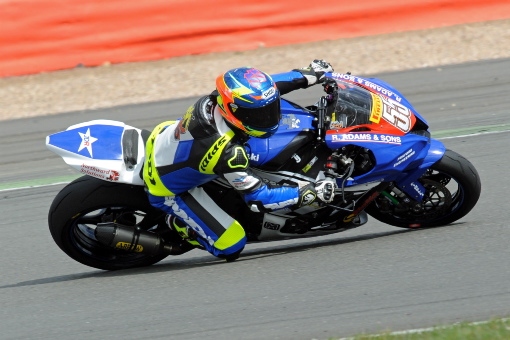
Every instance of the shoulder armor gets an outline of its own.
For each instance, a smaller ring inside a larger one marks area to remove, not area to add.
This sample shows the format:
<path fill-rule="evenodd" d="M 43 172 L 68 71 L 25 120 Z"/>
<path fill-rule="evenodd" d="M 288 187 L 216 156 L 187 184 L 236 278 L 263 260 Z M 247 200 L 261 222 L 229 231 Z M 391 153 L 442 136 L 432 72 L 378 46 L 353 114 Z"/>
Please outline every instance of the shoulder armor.
<path fill-rule="evenodd" d="M 208 95 L 200 98 L 193 106 L 191 113 L 191 120 L 189 125 L 189 129 L 194 139 L 198 139 L 205 138 L 218 133 L 214 117 L 214 108 L 216 103 L 216 99 L 212 95 Z"/>

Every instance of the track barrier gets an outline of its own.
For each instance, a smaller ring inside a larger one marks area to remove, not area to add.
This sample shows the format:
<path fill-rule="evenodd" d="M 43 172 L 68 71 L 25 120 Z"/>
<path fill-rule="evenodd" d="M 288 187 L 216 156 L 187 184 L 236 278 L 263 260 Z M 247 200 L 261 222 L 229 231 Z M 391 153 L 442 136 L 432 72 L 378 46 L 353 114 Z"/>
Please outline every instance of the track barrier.
<path fill-rule="evenodd" d="M 320 4 L 304 4 L 291 0 L 261 0 L 253 2 L 221 0 L 0 0 L 0 77 L 13 76 L 73 68 L 79 66 L 98 66 L 107 63 L 133 62 L 165 59 L 179 56 L 231 51 L 241 51 L 274 46 L 432 28 L 475 22 L 510 18 L 510 0 L 404 0 L 336 1 Z"/>

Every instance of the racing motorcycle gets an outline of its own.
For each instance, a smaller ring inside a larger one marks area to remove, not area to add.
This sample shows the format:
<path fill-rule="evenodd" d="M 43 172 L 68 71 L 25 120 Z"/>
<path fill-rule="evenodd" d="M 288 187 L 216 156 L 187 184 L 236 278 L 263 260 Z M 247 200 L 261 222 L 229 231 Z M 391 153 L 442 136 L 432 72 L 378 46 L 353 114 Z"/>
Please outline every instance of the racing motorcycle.
<path fill-rule="evenodd" d="M 314 105 L 303 107 L 281 97 L 281 121 L 277 132 L 269 139 L 251 138 L 244 144 L 253 170 L 268 183 L 296 185 L 303 181 L 334 180 L 338 185 L 332 203 L 315 203 L 295 209 L 283 209 L 265 213 L 251 211 L 237 192 L 220 177 L 203 185 L 204 190 L 229 214 L 240 222 L 245 229 L 249 243 L 327 235 L 358 227 L 366 223 L 369 216 L 388 225 L 405 228 L 428 228 L 450 224 L 468 214 L 480 198 L 481 184 L 477 171 L 469 161 L 430 136 L 427 122 L 398 90 L 379 79 L 354 76 L 350 74 L 330 73 L 323 84 L 325 93 Z M 151 132 L 116 121 L 96 120 L 70 126 L 67 130 L 47 136 L 45 145 L 83 175 L 66 186 L 57 194 L 50 208 L 48 219 L 50 232 L 55 242 L 68 256 L 85 265 L 105 270 L 113 270 L 152 265 L 171 255 L 179 255 L 191 249 L 176 232 L 166 226 L 165 213 L 151 206 L 146 195 L 142 176 L 145 159 L 145 146 Z"/>

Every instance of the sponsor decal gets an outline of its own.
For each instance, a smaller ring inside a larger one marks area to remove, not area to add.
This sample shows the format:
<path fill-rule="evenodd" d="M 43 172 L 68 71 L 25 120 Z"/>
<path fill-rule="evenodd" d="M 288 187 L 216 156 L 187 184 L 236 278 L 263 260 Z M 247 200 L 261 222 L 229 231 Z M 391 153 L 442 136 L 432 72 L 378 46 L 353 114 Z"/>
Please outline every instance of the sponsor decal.
<path fill-rule="evenodd" d="M 389 144 L 400 145 L 401 143 L 401 137 L 392 135 L 373 134 L 367 133 L 349 133 L 347 134 L 331 134 L 331 138 L 332 142 L 345 142 L 349 141 L 366 142 L 372 142 Z"/>
<path fill-rule="evenodd" d="M 143 246 L 140 245 L 136 245 L 136 247 L 132 247 L 134 246 L 130 243 L 124 242 L 118 242 L 115 246 L 115 248 L 124 250 L 137 252 L 139 253 L 143 251 Z"/>
<path fill-rule="evenodd" d="M 264 224 L 264 228 L 271 230 L 279 230 L 280 226 L 280 224 L 273 223 L 269 222 L 265 222 Z"/>
<path fill-rule="evenodd" d="M 297 162 L 295 163 L 300 163 L 301 161 L 302 160 L 300 156 L 296 154 L 295 154 L 290 158 L 292 158 Z"/>
<path fill-rule="evenodd" d="M 118 171 L 107 169 L 102 169 L 97 167 L 84 164 L 82 164 L 80 168 L 80 172 L 87 175 L 104 180 L 110 181 L 114 182 L 119 180 L 120 175 Z"/>
<path fill-rule="evenodd" d="M 260 155 L 258 154 L 252 154 L 254 153 L 250 154 L 250 161 L 253 161 L 258 162 L 259 160 Z"/>
<path fill-rule="evenodd" d="M 230 140 L 232 136 L 223 135 L 213 144 L 206 154 L 202 159 L 199 167 L 201 172 L 209 173 L 213 174 L 213 169 L 216 164 L 218 158 L 225 145 L 226 142 Z M 211 162 L 214 158 L 214 162 L 212 164 Z"/>
<path fill-rule="evenodd" d="M 300 119 L 298 118 L 293 114 L 287 114 L 289 115 L 284 115 L 281 122 L 281 125 L 287 125 L 288 127 L 288 129 L 299 129 L 300 127 Z"/>
<path fill-rule="evenodd" d="M 237 188 L 244 186 L 246 184 L 246 180 L 247 176 L 243 176 L 238 178 L 237 178 L 232 181 L 232 184 Z"/>
<path fill-rule="evenodd" d="M 174 194 L 164 186 L 159 177 L 154 159 L 154 147 L 156 136 L 163 131 L 166 127 L 175 123 L 175 121 L 167 121 L 160 124 L 154 129 L 149 138 L 146 144 L 146 157 L 144 162 L 143 173 L 143 178 L 146 185 L 150 193 L 156 196 L 169 196 Z"/>
<path fill-rule="evenodd" d="M 394 165 L 395 168 L 401 164 L 406 161 L 414 155 L 415 155 L 415 150 L 413 150 L 412 148 L 408 150 L 403 154 L 401 155 L 397 158 L 397 162 Z"/>
<path fill-rule="evenodd" d="M 154 187 L 157 183 L 154 178 L 153 174 L 155 171 L 153 164 L 153 149 L 156 136 L 155 134 L 151 135 L 149 140 L 150 146 L 151 146 L 147 156 L 147 172 L 149 181 Z"/>
<path fill-rule="evenodd" d="M 424 193 L 416 183 L 412 182 L 410 184 L 417 193 L 422 197 L 424 196 Z"/>
<path fill-rule="evenodd" d="M 291 199 L 280 202 L 267 204 L 264 204 L 264 207 L 271 210 L 277 210 L 285 208 L 290 205 L 296 204 L 298 200 L 297 199 Z"/>
<path fill-rule="evenodd" d="M 347 74 L 333 73 L 332 76 L 335 79 L 339 79 L 346 80 L 350 82 L 359 84 L 365 87 L 376 91 L 377 92 L 394 99 L 398 102 L 401 102 L 402 98 L 396 94 L 389 90 L 366 79 L 359 77 Z"/>
<path fill-rule="evenodd" d="M 343 124 L 343 122 L 334 120 L 330 122 L 330 127 L 328 128 L 333 129 L 340 129 L 344 127 Z"/>
<path fill-rule="evenodd" d="M 84 133 L 78 132 L 82 140 L 82 141 L 79 147 L 78 152 L 86 148 L 91 158 L 93 157 L 92 148 L 92 144 L 98 140 L 97 138 L 92 137 L 90 132 L 90 128 L 88 128 L 86 132 L 87 133 Z"/>
<path fill-rule="evenodd" d="M 408 108 L 401 104 L 395 101 L 388 98 L 381 98 L 383 102 L 384 110 L 383 108 L 382 118 L 395 127 L 400 130 L 404 132 L 408 132 L 411 128 L 411 112 Z"/>
<path fill-rule="evenodd" d="M 372 93 L 370 93 L 372 98 L 372 105 L 371 114 L 369 120 L 375 124 L 379 124 L 383 111 L 383 106 L 382 99 L 378 96 Z"/>
<path fill-rule="evenodd" d="M 276 89 L 273 87 L 271 87 L 271 88 L 263 92 L 262 95 L 263 98 L 266 99 L 270 98 L 276 94 Z"/>
<path fill-rule="evenodd" d="M 188 108 L 186 112 L 182 118 L 179 122 L 175 130 L 174 135 L 174 136 L 176 140 L 180 140 L 180 134 L 184 134 L 188 131 L 189 125 L 192 119 L 194 119 L 193 114 L 192 116 L 194 109 L 194 105 L 193 105 Z"/>

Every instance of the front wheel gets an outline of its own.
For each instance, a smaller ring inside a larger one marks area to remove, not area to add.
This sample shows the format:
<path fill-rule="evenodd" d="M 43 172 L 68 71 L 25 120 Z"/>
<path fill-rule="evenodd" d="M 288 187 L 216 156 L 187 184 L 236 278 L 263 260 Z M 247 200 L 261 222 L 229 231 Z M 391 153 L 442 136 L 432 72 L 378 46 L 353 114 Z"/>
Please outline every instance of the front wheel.
<path fill-rule="evenodd" d="M 113 222 L 125 225 L 139 227 L 150 232 L 156 232 L 164 237 L 166 232 L 170 231 L 166 226 L 163 212 L 151 206 L 145 193 L 143 187 L 125 184 L 107 182 L 87 176 L 83 176 L 70 183 L 59 192 L 51 205 L 48 217 L 49 228 L 54 241 L 68 256 L 85 265 L 104 270 L 116 270 L 151 265 L 164 259 L 167 255 L 163 254 L 152 255 L 143 253 L 129 252 L 105 246 L 97 241 L 94 231 L 98 223 Z"/>
<path fill-rule="evenodd" d="M 394 226 L 408 228 L 420 228 L 441 226 L 449 224 L 468 214 L 476 204 L 479 198 L 481 190 L 481 182 L 478 172 L 468 160 L 459 154 L 447 149 L 441 160 L 434 164 L 419 180 L 426 190 L 423 201 L 420 206 L 413 208 L 404 208 L 400 198 L 393 192 L 385 192 L 367 207 L 366 212 L 379 221 Z"/>

